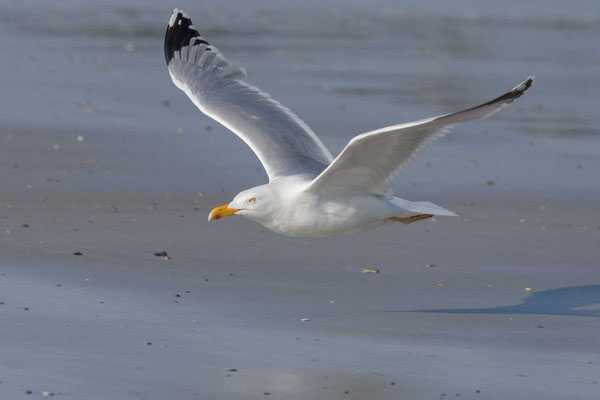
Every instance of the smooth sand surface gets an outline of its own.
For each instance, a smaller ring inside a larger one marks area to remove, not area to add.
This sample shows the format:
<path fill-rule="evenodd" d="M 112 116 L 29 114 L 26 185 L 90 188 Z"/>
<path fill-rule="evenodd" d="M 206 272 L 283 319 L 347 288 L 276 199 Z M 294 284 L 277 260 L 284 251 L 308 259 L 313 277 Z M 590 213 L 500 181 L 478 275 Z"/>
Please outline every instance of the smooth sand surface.
<path fill-rule="evenodd" d="M 241 2 L 168 2 L 99 3 L 93 6 L 66 2 L 59 7 L 8 1 L 0 6 L 0 180 L 0 399 L 28 399 L 54 395 L 74 399 L 597 399 L 600 392 L 600 141 L 597 96 L 600 86 L 597 6 L 592 2 L 561 3 L 489 5 L 468 2 L 461 9 L 436 3 L 400 8 L 333 2 L 311 8 L 274 3 L 250 8 Z M 538 77 L 532 91 L 493 119 L 461 126 L 427 150 L 396 179 L 395 193 L 410 200 L 430 200 L 461 215 L 457 218 L 440 218 L 405 226 L 399 223 L 353 236 L 318 240 L 285 238 L 240 217 L 207 222 L 209 210 L 232 199 L 238 191 L 266 182 L 260 164 L 240 140 L 203 115 L 170 82 L 161 52 L 163 28 L 173 7 L 185 7 L 197 27 L 234 62 L 249 69 L 250 80 L 298 113 L 336 154 L 353 135 L 390 124 L 458 110 L 498 96 L 532 73 Z M 379 274 L 361 274 L 364 268 L 379 269 Z M 166 250 L 170 259 L 153 255 Z"/>

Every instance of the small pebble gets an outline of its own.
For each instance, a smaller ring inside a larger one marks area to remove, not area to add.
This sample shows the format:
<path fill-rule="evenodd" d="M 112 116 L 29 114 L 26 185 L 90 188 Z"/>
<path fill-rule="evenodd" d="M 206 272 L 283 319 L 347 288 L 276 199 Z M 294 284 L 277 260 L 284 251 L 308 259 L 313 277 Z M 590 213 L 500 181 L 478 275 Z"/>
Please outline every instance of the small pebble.
<path fill-rule="evenodd" d="M 237 369 L 235 368 L 230 368 L 226 371 L 231 372 L 237 372 Z"/>
<path fill-rule="evenodd" d="M 372 269 L 366 268 L 362 270 L 361 273 L 366 274 L 376 274 L 380 273 L 380 270 L 378 269 Z"/>
<path fill-rule="evenodd" d="M 431 268 L 436 267 L 436 264 L 426 264 L 426 267 Z"/>
<path fill-rule="evenodd" d="M 487 185 L 494 185 L 494 181 L 492 180 L 486 180 L 485 183 Z"/>
<path fill-rule="evenodd" d="M 74 252 L 73 255 L 77 256 L 81 256 L 84 255 L 80 252 Z"/>
<path fill-rule="evenodd" d="M 308 318 L 301 318 L 300 321 L 303 322 L 308 322 L 311 320 Z"/>

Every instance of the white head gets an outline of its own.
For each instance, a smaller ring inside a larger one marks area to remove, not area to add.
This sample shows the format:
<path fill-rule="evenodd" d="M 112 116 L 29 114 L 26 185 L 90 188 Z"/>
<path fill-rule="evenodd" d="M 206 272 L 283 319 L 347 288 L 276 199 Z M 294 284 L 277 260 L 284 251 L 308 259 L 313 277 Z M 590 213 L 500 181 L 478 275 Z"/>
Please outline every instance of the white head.
<path fill-rule="evenodd" d="M 213 209 L 209 215 L 208 220 L 217 219 L 227 216 L 236 214 L 257 222 L 261 222 L 271 218 L 277 209 L 276 205 L 278 196 L 272 186 L 268 185 L 262 185 L 240 192 L 229 204 Z"/>

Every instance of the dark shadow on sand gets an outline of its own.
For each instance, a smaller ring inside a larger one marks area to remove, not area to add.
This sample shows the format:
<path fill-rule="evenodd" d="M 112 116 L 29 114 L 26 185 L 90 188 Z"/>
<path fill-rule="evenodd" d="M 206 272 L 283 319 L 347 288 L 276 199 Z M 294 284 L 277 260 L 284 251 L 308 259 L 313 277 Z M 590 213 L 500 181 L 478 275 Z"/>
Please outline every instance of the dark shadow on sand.
<path fill-rule="evenodd" d="M 580 309 L 586 307 L 600 304 L 600 285 L 588 285 L 560 288 L 537 292 L 527 297 L 519 304 L 506 306 L 487 308 L 438 309 L 416 310 L 404 310 L 403 312 L 437 313 L 458 314 L 528 314 L 600 317 L 600 306 L 593 309 Z"/>

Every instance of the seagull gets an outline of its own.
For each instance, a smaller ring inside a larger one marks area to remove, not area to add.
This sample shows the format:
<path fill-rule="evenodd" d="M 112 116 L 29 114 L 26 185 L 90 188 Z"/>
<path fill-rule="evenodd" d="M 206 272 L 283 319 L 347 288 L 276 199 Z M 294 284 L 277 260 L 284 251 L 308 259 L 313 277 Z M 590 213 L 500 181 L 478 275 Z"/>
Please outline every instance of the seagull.
<path fill-rule="evenodd" d="M 314 132 L 291 111 L 258 88 L 247 83 L 245 70 L 232 64 L 197 31 L 188 15 L 180 9 L 174 9 L 165 33 L 164 50 L 169 73 L 175 86 L 182 90 L 201 111 L 233 132 L 253 150 L 267 172 L 269 183 L 239 192 L 230 203 L 213 209 L 209 214 L 208 221 L 238 215 L 259 223 L 276 233 L 293 237 L 327 237 L 352 234 L 394 222 L 408 224 L 436 216 L 457 216 L 453 212 L 427 201 L 414 202 L 395 197 L 390 187 L 390 180 L 421 150 L 434 140 L 442 136 L 459 123 L 485 118 L 499 111 L 518 98 L 533 85 L 533 75 L 508 92 L 486 103 L 458 112 L 382 128 L 358 135 L 352 139 L 335 159 Z"/>

